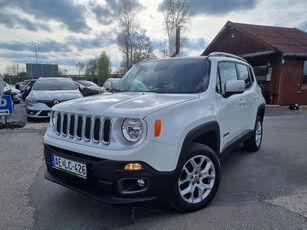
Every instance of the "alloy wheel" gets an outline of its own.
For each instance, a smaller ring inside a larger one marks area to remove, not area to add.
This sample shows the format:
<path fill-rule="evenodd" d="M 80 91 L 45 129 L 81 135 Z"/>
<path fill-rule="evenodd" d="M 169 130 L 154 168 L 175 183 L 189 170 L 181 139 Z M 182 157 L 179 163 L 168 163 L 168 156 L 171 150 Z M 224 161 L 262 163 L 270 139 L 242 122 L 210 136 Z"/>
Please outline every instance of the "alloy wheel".
<path fill-rule="evenodd" d="M 209 195 L 213 188 L 215 181 L 216 173 L 214 165 L 212 161 L 207 157 L 203 155 L 198 155 L 189 159 L 183 167 L 181 173 L 180 177 L 178 181 L 178 188 L 181 198 L 188 203 L 195 204 L 199 203 L 205 199 Z"/>

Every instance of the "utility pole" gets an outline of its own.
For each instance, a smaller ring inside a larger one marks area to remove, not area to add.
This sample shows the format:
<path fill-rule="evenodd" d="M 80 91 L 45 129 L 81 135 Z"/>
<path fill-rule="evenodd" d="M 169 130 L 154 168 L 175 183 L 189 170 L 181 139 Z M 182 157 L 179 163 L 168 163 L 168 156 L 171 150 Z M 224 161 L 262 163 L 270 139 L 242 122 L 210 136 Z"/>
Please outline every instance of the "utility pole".
<path fill-rule="evenodd" d="M 38 42 L 34 42 L 33 40 L 30 41 L 34 44 L 35 48 L 36 60 L 36 65 L 38 63 L 37 60 L 37 46 L 36 48 L 37 44 L 40 44 Z"/>

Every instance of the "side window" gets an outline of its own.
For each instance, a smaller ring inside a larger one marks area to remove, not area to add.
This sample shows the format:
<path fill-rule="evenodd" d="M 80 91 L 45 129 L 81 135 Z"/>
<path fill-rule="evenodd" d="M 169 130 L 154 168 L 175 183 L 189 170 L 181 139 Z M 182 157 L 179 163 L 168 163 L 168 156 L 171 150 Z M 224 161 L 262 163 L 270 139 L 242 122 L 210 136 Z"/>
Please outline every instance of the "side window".
<path fill-rule="evenodd" d="M 245 82 L 245 89 L 246 89 L 250 88 L 252 84 L 251 83 L 250 77 L 249 73 L 248 68 L 246 65 L 238 64 L 237 65 L 239 74 L 239 78 L 240 80 L 244 80 Z"/>
<path fill-rule="evenodd" d="M 249 72 L 251 80 L 251 84 L 253 84 L 254 80 L 253 72 L 251 68 L 249 66 Z"/>
<path fill-rule="evenodd" d="M 220 77 L 221 89 L 220 93 L 223 94 L 225 93 L 225 83 L 230 80 L 237 80 L 238 78 L 237 74 L 236 69 L 235 63 L 229 62 L 220 62 L 218 65 L 218 69 Z"/>

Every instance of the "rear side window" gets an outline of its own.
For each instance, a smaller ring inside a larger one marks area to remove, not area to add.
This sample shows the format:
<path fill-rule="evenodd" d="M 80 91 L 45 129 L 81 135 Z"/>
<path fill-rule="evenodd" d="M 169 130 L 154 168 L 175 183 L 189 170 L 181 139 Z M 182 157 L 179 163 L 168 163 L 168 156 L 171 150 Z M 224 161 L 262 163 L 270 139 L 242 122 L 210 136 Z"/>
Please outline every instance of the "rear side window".
<path fill-rule="evenodd" d="M 245 89 L 249 89 L 251 86 L 252 85 L 250 73 L 248 70 L 248 67 L 246 65 L 238 64 L 237 65 L 239 74 L 239 78 L 240 80 L 244 80 L 245 82 Z"/>
<path fill-rule="evenodd" d="M 219 93 L 224 94 L 225 92 L 225 85 L 227 81 L 232 80 L 237 80 L 238 78 L 235 63 L 231 62 L 220 62 L 218 65 L 218 70 L 220 78 L 219 84 L 220 84 L 219 88 L 217 85 L 217 89 L 219 89 Z"/>
<path fill-rule="evenodd" d="M 251 80 L 251 84 L 253 84 L 254 80 L 254 77 L 252 69 L 249 67 L 249 72 Z"/>

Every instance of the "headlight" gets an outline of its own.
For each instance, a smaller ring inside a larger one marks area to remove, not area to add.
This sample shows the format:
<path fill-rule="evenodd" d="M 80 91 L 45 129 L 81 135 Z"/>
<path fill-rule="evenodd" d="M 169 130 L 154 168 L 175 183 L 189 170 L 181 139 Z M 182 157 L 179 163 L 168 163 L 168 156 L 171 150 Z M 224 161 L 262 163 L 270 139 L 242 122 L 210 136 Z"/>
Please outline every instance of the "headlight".
<path fill-rule="evenodd" d="M 32 105 L 37 104 L 37 100 L 32 98 L 27 98 L 26 102 L 28 103 L 26 104 Z"/>
<path fill-rule="evenodd" d="M 136 142 L 140 140 L 143 134 L 144 128 L 143 130 L 143 125 L 140 119 L 125 119 L 122 126 L 122 131 L 123 135 L 128 141 L 132 142 Z"/>
<path fill-rule="evenodd" d="M 56 127 L 57 121 L 57 113 L 53 111 L 50 113 L 52 113 L 51 116 L 52 123 L 54 127 Z"/>

